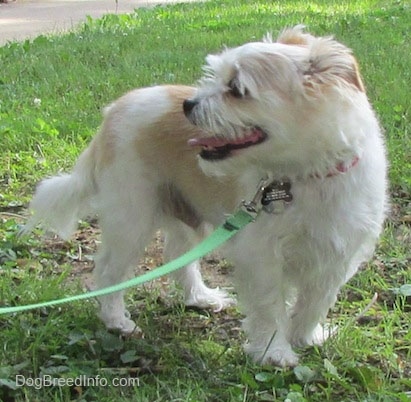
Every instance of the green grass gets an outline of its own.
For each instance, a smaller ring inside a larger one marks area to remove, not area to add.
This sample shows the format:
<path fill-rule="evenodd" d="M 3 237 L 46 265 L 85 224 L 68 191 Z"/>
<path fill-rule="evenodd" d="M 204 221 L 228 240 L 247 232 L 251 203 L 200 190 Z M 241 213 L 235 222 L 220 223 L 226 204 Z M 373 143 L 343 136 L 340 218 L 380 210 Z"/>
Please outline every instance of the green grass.
<path fill-rule="evenodd" d="M 258 39 L 270 30 L 275 36 L 283 27 L 303 23 L 316 35 L 333 35 L 353 49 L 359 61 L 370 98 L 385 130 L 390 163 L 390 175 L 393 211 L 373 261 L 345 287 L 331 317 L 341 327 L 338 336 L 323 347 L 302 351 L 301 365 L 295 370 L 284 371 L 252 364 L 242 352 L 243 336 L 239 330 L 241 316 L 235 309 L 219 314 L 185 310 L 180 299 L 164 296 L 160 290 L 132 292 L 128 304 L 145 334 L 144 338 L 125 339 L 106 331 L 95 315 L 95 301 L 90 301 L 0 318 L 0 400 L 7 401 L 275 401 L 408 401 L 411 393 L 411 364 L 410 297 L 406 285 L 411 283 L 410 248 L 411 137 L 410 132 L 411 44 L 409 37 L 411 6 L 408 1 L 263 1 L 229 0 L 141 9 L 129 16 L 107 16 L 99 20 L 89 20 L 80 29 L 61 36 L 41 36 L 31 41 L 8 44 L 0 49 L 0 298 L 3 305 L 24 304 L 58 297 L 83 290 L 73 271 L 77 265 L 80 244 L 84 258 L 94 250 L 94 233 L 87 224 L 77 237 L 69 242 L 44 243 L 40 231 L 23 240 L 15 238 L 18 227 L 23 221 L 24 209 L 36 183 L 44 176 L 69 169 L 101 123 L 101 108 L 130 88 L 163 83 L 194 83 L 200 76 L 205 54 Z M 49 374 L 59 378 L 75 378 L 80 375 L 101 376 L 110 381 L 116 378 L 139 378 L 140 386 L 108 387 L 79 386 L 63 387 L 15 387 L 16 374 L 32 377 Z M 365 308 L 376 291 L 380 296 L 360 320 L 353 318 Z"/>

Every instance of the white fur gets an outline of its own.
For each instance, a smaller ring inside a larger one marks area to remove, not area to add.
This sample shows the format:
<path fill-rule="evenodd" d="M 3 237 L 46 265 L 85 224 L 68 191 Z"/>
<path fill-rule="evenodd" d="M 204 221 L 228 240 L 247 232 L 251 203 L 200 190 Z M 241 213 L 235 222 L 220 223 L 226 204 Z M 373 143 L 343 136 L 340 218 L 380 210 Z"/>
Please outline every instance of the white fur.
<path fill-rule="evenodd" d="M 178 87 L 155 87 L 131 92 L 113 104 L 107 111 L 101 132 L 80 158 L 72 174 L 48 179 L 39 186 L 31 205 L 35 213 L 29 228 L 43 219 L 66 238 L 77 219 L 92 211 L 98 214 L 102 230 L 102 247 L 96 260 L 96 279 L 99 287 L 111 285 L 125 279 L 156 229 L 162 227 L 166 233 L 165 257 L 170 260 L 193 246 L 203 234 L 202 226 L 190 223 L 191 218 L 217 225 L 244 199 L 251 199 L 261 177 L 291 180 L 294 200 L 281 214 L 262 214 L 225 247 L 226 254 L 235 262 L 235 276 L 240 305 L 245 316 L 244 329 L 248 337 L 246 350 L 256 361 L 287 366 L 297 365 L 298 357 L 291 347 L 321 343 L 335 330 L 321 326 L 341 287 L 371 255 L 382 228 L 386 206 L 386 160 L 381 130 L 364 91 L 354 58 L 346 47 L 329 38 L 315 38 L 297 29 L 283 32 L 277 42 L 250 43 L 208 58 L 208 67 L 198 90 Z M 225 160 L 196 162 L 195 152 L 184 144 L 193 136 L 216 136 L 232 139 L 244 137 L 250 126 L 259 126 L 269 137 L 264 143 L 234 152 Z M 219 310 L 233 302 L 222 290 L 206 288 L 199 271 L 199 263 L 195 262 L 175 276 L 184 287 L 187 303 Z M 108 326 L 131 332 L 135 325 L 126 312 L 121 293 L 102 298 L 101 317 Z M 184 222 L 164 200 L 163 186 L 178 190 L 191 217 Z M 197 103 L 187 115 L 195 128 L 182 115 L 182 90 Z M 245 95 L 240 99 L 230 96 L 228 84 L 234 77 Z M 337 169 L 343 163 L 346 173 Z"/>

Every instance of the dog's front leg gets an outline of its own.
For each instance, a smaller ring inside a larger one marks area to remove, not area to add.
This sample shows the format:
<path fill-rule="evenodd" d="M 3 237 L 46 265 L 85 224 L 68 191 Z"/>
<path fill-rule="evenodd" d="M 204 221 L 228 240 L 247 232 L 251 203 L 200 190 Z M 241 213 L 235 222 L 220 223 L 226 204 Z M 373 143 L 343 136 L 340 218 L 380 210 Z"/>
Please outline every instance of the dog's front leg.
<path fill-rule="evenodd" d="M 298 364 L 298 356 L 292 349 L 291 345 L 287 338 L 287 325 L 289 320 L 286 307 L 286 287 L 283 276 L 281 264 L 274 268 L 272 258 L 265 260 L 261 256 L 255 261 L 247 260 L 243 258 L 236 263 L 236 275 L 239 303 L 246 317 L 243 322 L 243 328 L 248 338 L 245 348 L 246 352 L 258 363 L 292 367 Z"/>
<path fill-rule="evenodd" d="M 285 329 L 287 320 L 283 318 L 274 319 L 275 314 L 286 316 L 286 309 L 273 309 L 271 305 L 270 316 L 263 317 L 260 312 L 250 314 L 243 320 L 243 328 L 248 337 L 248 341 L 245 345 L 245 350 L 252 358 L 256 362 L 263 365 L 270 364 L 282 367 L 295 367 L 298 363 L 298 355 L 294 352 L 290 343 L 287 338 Z M 255 306 L 256 309 L 263 308 L 270 308 L 270 306 Z"/>
<path fill-rule="evenodd" d="M 345 283 L 345 272 L 344 263 L 336 260 L 325 261 L 323 267 L 313 267 L 308 265 L 296 284 L 297 294 L 297 298 L 292 310 L 287 337 L 293 346 L 321 345 L 331 336 L 335 334 L 337 328 L 331 325 L 323 324 L 329 310 L 335 303 L 339 289 Z"/>

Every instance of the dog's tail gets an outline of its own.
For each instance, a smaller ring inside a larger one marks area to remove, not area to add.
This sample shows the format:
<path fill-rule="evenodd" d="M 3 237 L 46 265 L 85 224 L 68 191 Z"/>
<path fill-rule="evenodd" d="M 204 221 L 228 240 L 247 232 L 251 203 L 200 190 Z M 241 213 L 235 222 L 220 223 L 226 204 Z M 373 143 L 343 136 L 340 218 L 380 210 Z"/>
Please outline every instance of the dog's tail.
<path fill-rule="evenodd" d="M 80 156 L 71 174 L 64 174 L 43 180 L 38 186 L 30 205 L 33 214 L 21 232 L 21 234 L 28 233 L 40 222 L 44 223 L 64 239 L 67 239 L 75 230 L 80 219 L 85 217 L 92 212 L 91 202 L 93 195 L 97 193 L 97 188 L 95 180 L 96 165 L 92 144 Z"/>

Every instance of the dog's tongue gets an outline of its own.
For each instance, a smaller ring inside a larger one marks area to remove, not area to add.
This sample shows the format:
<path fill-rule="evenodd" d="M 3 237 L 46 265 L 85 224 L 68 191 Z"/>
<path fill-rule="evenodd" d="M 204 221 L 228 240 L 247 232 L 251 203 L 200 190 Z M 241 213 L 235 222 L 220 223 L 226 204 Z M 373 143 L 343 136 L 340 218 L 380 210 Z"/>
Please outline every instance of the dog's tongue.
<path fill-rule="evenodd" d="M 188 140 L 188 145 L 193 147 L 197 146 L 208 147 L 216 148 L 221 147 L 228 145 L 241 145 L 249 142 L 254 143 L 258 142 L 261 138 L 261 133 L 259 129 L 255 128 L 248 133 L 245 137 L 238 139 L 231 140 L 214 137 L 210 137 L 194 138 Z"/>

